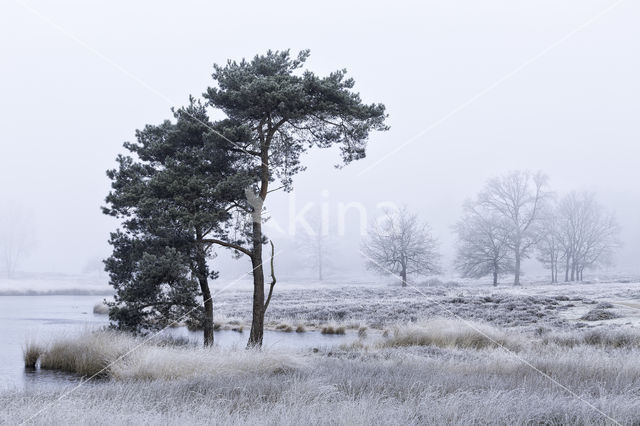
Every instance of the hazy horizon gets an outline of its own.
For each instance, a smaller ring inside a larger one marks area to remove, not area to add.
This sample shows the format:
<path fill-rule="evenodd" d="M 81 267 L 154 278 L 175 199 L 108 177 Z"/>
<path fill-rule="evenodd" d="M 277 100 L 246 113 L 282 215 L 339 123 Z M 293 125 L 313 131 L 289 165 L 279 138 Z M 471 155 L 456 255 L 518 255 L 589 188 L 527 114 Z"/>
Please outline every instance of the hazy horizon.
<path fill-rule="evenodd" d="M 325 203 L 333 216 L 341 203 L 361 203 L 374 218 L 379 203 L 405 204 L 429 223 L 441 244 L 445 266 L 450 266 L 454 238 L 451 227 L 460 216 L 462 203 L 477 193 L 488 178 L 516 169 L 542 170 L 549 175 L 551 188 L 559 195 L 573 189 L 593 191 L 601 203 L 619 219 L 623 246 L 616 255 L 616 270 L 640 274 L 637 258 L 640 253 L 640 182 L 638 126 L 633 122 L 640 112 L 638 74 L 640 58 L 632 53 L 640 42 L 640 30 L 633 20 L 640 6 L 629 1 L 599 16 L 612 2 L 462 2 L 435 1 L 413 7 L 397 3 L 391 10 L 378 3 L 324 3 L 322 8 L 297 9 L 296 3 L 263 4 L 241 10 L 230 5 L 191 4 L 187 8 L 164 2 L 88 4 L 69 0 L 54 5 L 41 0 L 24 3 L 7 3 L 2 6 L 3 74 L 2 203 L 16 206 L 33 217 L 34 248 L 17 269 L 27 272 L 77 273 L 109 254 L 108 236 L 118 223 L 100 212 L 110 184 L 104 172 L 113 166 L 124 141 L 133 141 L 135 129 L 171 118 L 170 107 L 185 105 L 190 94 L 200 96 L 211 83 L 212 64 L 252 57 L 269 49 L 312 50 L 306 67 L 321 75 L 346 67 L 366 102 L 382 102 L 388 107 L 390 131 L 371 136 L 366 159 L 336 170 L 336 152 L 312 149 L 303 162 L 308 168 L 294 179 L 294 193 L 271 193 L 266 204 L 274 222 L 288 225 L 290 204 Z M 359 254 L 359 230 L 353 214 L 342 242 L 341 261 L 359 271 L 364 263 Z M 296 261 L 285 234 L 272 230 L 284 266 Z M 219 260 L 228 275 L 249 268 L 248 260 L 231 261 L 222 251 Z M 274 12 L 286 25 L 273 25 Z"/>

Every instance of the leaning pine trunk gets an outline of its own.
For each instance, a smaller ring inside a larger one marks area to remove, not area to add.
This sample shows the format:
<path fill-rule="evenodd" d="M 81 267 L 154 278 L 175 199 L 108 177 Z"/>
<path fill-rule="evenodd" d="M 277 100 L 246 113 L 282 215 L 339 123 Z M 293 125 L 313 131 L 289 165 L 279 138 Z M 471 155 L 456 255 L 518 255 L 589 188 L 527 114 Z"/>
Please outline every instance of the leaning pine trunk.
<path fill-rule="evenodd" d="M 204 315 L 203 322 L 204 344 L 206 346 L 212 346 L 214 342 L 213 306 L 212 296 L 210 290 L 208 282 L 207 273 L 206 255 L 201 241 L 202 237 L 201 231 L 197 230 L 197 238 L 200 243 L 197 248 L 196 263 L 198 279 L 200 286 L 203 299 Z"/>
<path fill-rule="evenodd" d="M 247 347 L 261 347 L 263 340 L 264 313 L 264 274 L 262 264 L 262 234 L 260 221 L 254 221 L 253 226 L 253 248 L 251 257 L 254 289 L 253 296 L 253 305 L 252 322 L 249 339 Z"/>
<path fill-rule="evenodd" d="M 204 303 L 204 320 L 203 324 L 204 342 L 204 346 L 212 346 L 214 342 L 214 335 L 213 312 L 213 303 L 211 294 L 206 278 L 204 286 L 201 280 L 201 290 L 203 295 Z"/>

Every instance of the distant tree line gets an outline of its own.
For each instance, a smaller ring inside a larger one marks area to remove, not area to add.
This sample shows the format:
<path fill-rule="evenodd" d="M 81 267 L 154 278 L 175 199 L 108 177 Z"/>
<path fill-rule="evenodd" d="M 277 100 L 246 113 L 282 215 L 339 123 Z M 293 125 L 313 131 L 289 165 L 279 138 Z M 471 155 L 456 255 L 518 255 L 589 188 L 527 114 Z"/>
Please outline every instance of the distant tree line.
<path fill-rule="evenodd" d="M 490 275 L 495 286 L 501 277 L 510 274 L 514 276 L 514 285 L 521 285 L 522 261 L 534 256 L 549 270 L 552 283 L 558 283 L 561 273 L 566 281 L 582 281 L 585 269 L 596 268 L 610 264 L 618 242 L 619 227 L 614 216 L 598 203 L 592 193 L 573 191 L 558 199 L 549 189 L 547 177 L 540 172 L 514 171 L 489 180 L 478 195 L 464 204 L 462 218 L 453 226 L 457 239 L 454 267 L 464 278 L 482 278 Z M 369 267 L 380 272 L 397 275 L 403 286 L 407 286 L 407 275 L 434 275 L 440 272 L 438 245 L 429 228 L 405 207 L 394 212 L 386 212 L 382 220 L 371 227 L 368 237 L 364 240 L 362 253 Z"/>
<path fill-rule="evenodd" d="M 534 255 L 550 272 L 552 284 L 558 282 L 560 273 L 564 273 L 564 281 L 582 281 L 584 269 L 599 267 L 610 263 L 614 251 L 618 246 L 619 227 L 613 215 L 606 212 L 603 206 L 596 201 L 594 194 L 572 192 L 559 199 L 549 191 L 546 176 L 538 172 L 515 171 L 489 180 L 478 197 L 465 203 L 463 216 L 455 227 L 458 239 L 455 267 L 463 277 L 479 278 L 489 275 L 493 276 L 493 284 L 497 285 L 500 276 L 514 273 L 514 285 L 520 285 L 521 261 Z"/>
<path fill-rule="evenodd" d="M 585 269 L 594 268 L 611 264 L 613 252 L 619 245 L 618 236 L 620 229 L 615 217 L 611 214 L 606 212 L 602 205 L 596 201 L 594 194 L 586 192 L 579 193 L 574 191 L 566 195 L 557 202 L 551 204 L 543 216 L 541 222 L 540 237 L 537 245 L 538 253 L 538 258 L 551 272 L 551 280 L 554 284 L 559 280 L 558 276 L 560 271 L 564 271 L 564 281 L 582 281 Z"/>
<path fill-rule="evenodd" d="M 32 212 L 19 204 L 8 202 L 0 204 L 0 270 L 2 269 L 7 278 L 13 278 L 21 261 L 28 256 L 35 243 L 34 222 Z"/>

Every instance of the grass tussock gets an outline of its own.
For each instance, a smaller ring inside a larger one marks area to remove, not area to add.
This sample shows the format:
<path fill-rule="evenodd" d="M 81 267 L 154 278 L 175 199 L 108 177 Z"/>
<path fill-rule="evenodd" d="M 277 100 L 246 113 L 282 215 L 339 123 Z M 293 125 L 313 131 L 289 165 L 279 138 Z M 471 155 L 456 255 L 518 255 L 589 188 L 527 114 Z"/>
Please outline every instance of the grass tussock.
<path fill-rule="evenodd" d="M 472 323 L 455 320 L 438 319 L 411 324 L 396 327 L 391 335 L 384 340 L 383 346 L 391 347 L 412 346 L 435 346 L 443 348 L 459 348 L 480 349 L 504 346 L 511 349 L 518 349 L 520 345 L 516 339 L 508 336 L 504 332 L 486 324 L 476 322 Z"/>
<path fill-rule="evenodd" d="M 44 369 L 59 370 L 79 374 L 85 376 L 91 376 L 95 375 L 106 376 L 110 373 L 109 364 L 124 355 L 135 347 L 137 343 L 136 339 L 124 334 L 111 331 L 103 331 L 99 332 L 86 332 L 76 337 L 71 338 L 67 337 L 53 341 L 42 353 L 40 359 L 40 367 Z"/>
<path fill-rule="evenodd" d="M 606 348 L 640 348 L 640 331 L 633 329 L 626 329 L 614 330 L 603 328 L 591 330 L 580 333 L 576 332 L 566 333 L 550 333 L 544 337 L 543 344 L 554 344 L 559 346 L 572 348 L 585 345 Z"/>
<path fill-rule="evenodd" d="M 294 330 L 294 329 L 290 324 L 284 323 L 282 323 L 276 326 L 276 330 L 284 332 L 293 332 Z"/>
<path fill-rule="evenodd" d="M 42 346 L 37 344 L 33 342 L 29 342 L 23 346 L 23 356 L 24 364 L 26 368 L 35 368 L 39 359 L 45 350 Z"/>
<path fill-rule="evenodd" d="M 321 334 L 328 335 L 343 335 L 346 333 L 346 329 L 344 326 L 326 325 L 327 326 L 323 326 L 321 330 Z"/>
<path fill-rule="evenodd" d="M 216 348 L 204 348 L 191 345 L 174 344 L 166 339 L 147 341 L 124 334 L 110 331 L 86 332 L 74 338 L 66 338 L 53 341 L 49 346 L 43 349 L 38 346 L 30 345 L 29 360 L 33 360 L 31 353 L 38 354 L 41 369 L 59 370 L 86 376 L 97 375 L 117 379 L 174 379 L 235 374 L 253 374 L 260 372 L 275 374 L 303 369 L 304 365 L 300 358 L 293 355 L 271 351 L 227 350 Z M 25 351 L 25 364 L 28 357 Z"/>
<path fill-rule="evenodd" d="M 298 333 L 302 333 L 306 332 L 306 329 L 304 325 L 300 324 L 299 323 L 296 327 L 295 332 Z"/>

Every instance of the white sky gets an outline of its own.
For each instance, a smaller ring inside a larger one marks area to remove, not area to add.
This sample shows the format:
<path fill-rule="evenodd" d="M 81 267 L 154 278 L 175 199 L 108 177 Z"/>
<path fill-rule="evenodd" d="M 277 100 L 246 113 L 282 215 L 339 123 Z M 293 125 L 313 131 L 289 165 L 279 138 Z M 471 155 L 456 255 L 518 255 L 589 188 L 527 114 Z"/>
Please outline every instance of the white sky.
<path fill-rule="evenodd" d="M 517 0 L 396 2 L 251 2 L 81 1 L 7 0 L 0 5 L 1 92 L 0 191 L 1 199 L 33 211 L 37 246 L 20 270 L 31 271 L 78 272 L 90 261 L 108 254 L 106 240 L 115 223 L 99 211 L 110 184 L 104 173 L 136 128 L 170 117 L 169 106 L 185 104 L 189 94 L 199 95 L 211 84 L 212 64 L 262 53 L 269 49 L 312 49 L 308 67 L 321 75 L 346 66 L 365 101 L 386 103 L 392 130 L 372 137 L 367 159 L 336 171 L 336 152 L 313 151 L 304 159 L 309 167 L 295 182 L 296 203 L 325 201 L 334 213 L 338 202 L 363 202 L 374 216 L 376 202 L 406 203 L 432 225 L 446 256 L 452 252 L 451 227 L 458 217 L 462 201 L 476 193 L 488 177 L 516 168 L 543 169 L 557 192 L 573 189 L 591 189 L 618 217 L 624 232 L 618 268 L 640 273 L 637 261 L 640 250 L 640 158 L 639 137 L 640 3 L 626 0 L 595 20 L 614 0 L 522 1 Z M 487 89 L 492 89 L 427 133 L 387 158 L 389 152 Z M 286 224 L 290 200 L 286 194 L 274 194 L 267 204 L 275 219 Z M 343 240 L 350 264 L 360 265 L 357 234 Z M 514 74 L 510 73 L 553 45 L 551 50 Z M 296 256 L 282 252 L 283 264 L 291 264 Z M 385 157 L 363 176 L 358 174 Z M 246 268 L 247 260 L 235 267 Z"/>

